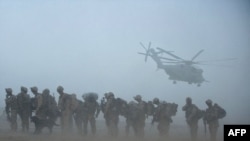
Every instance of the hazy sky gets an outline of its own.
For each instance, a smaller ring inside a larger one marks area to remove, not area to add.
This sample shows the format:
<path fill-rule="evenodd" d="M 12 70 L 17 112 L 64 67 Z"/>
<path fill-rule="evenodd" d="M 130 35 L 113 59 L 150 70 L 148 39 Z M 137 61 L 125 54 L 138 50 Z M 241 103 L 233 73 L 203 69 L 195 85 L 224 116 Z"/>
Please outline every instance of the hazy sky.
<path fill-rule="evenodd" d="M 4 107 L 5 88 L 11 87 L 15 95 L 20 92 L 20 86 L 37 86 L 40 92 L 47 87 L 57 97 L 56 87 L 61 84 L 67 93 L 76 93 L 79 99 L 83 93 L 91 91 L 97 92 L 101 98 L 106 91 L 113 91 L 117 97 L 121 97 L 127 100 L 132 100 L 134 95 L 141 94 L 146 102 L 156 97 L 169 102 L 179 103 L 179 109 L 176 118 L 184 121 L 184 114 L 181 110 L 187 96 L 192 97 L 195 104 L 203 109 L 207 107 L 204 102 L 209 98 L 226 109 L 229 115 L 220 122 L 227 123 L 250 123 L 250 73 L 250 3 L 246 0 L 219 0 L 205 1 L 195 0 L 191 1 L 161 0 L 80 0 L 71 1 L 51 0 L 36 1 L 0 0 L 0 88 L 1 92 L 0 99 L 0 107 Z M 203 74 L 208 83 L 204 83 L 199 87 L 182 82 L 178 82 L 174 85 L 162 70 L 156 71 L 156 64 L 149 58 L 145 64 L 144 57 L 136 53 L 144 51 L 139 42 L 146 44 L 150 41 L 152 42 L 152 47 L 160 47 L 166 50 L 174 51 L 175 54 L 185 59 L 190 59 L 200 50 L 204 48 L 204 52 L 195 60 L 212 60 L 228 58 L 238 58 L 238 60 L 222 63 L 229 67 L 198 66 L 204 70 Z"/>

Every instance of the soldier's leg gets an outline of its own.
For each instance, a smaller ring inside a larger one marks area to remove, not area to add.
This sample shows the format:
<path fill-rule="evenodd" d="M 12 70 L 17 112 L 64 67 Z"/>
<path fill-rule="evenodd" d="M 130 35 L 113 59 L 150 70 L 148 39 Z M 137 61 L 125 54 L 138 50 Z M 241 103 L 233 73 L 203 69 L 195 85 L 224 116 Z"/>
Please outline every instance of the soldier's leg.
<path fill-rule="evenodd" d="M 21 111 L 19 114 L 20 120 L 21 118 L 21 122 L 22 132 L 24 132 L 25 131 L 24 120 L 23 112 Z"/>
<path fill-rule="evenodd" d="M 71 111 L 69 111 L 69 119 L 68 123 L 69 127 L 69 131 L 72 131 L 73 129 L 73 115 Z"/>
<path fill-rule="evenodd" d="M 218 125 L 214 123 L 210 123 L 209 126 L 210 136 L 210 140 L 212 141 L 216 141 L 217 132 L 218 126 Z"/>
<path fill-rule="evenodd" d="M 65 127 L 64 122 L 64 117 L 63 112 L 61 112 L 60 119 L 60 121 L 61 131 L 64 132 L 64 125 Z"/>
<path fill-rule="evenodd" d="M 119 116 L 117 115 L 114 120 L 114 129 L 113 127 L 114 131 L 113 132 L 115 137 L 119 136 L 118 135 L 118 131 L 119 129 L 118 128 Z"/>
<path fill-rule="evenodd" d="M 194 122 L 190 124 L 191 137 L 192 141 L 195 141 L 197 137 L 198 127 L 198 122 Z"/>
<path fill-rule="evenodd" d="M 17 131 L 17 112 L 14 110 L 12 110 L 11 113 L 11 130 L 15 132 Z"/>
<path fill-rule="evenodd" d="M 90 117 L 90 122 L 92 134 L 95 135 L 96 133 L 96 121 L 94 117 L 94 115 Z"/>
<path fill-rule="evenodd" d="M 83 123 L 84 129 L 83 128 L 84 132 L 83 130 L 85 136 L 86 134 L 87 136 L 88 130 L 88 117 L 86 117 L 83 119 Z"/>
<path fill-rule="evenodd" d="M 24 120 L 25 126 L 25 131 L 28 132 L 29 130 L 29 114 L 27 113 L 26 112 Z"/>
<path fill-rule="evenodd" d="M 130 123 L 129 119 L 126 119 L 126 127 L 125 128 L 126 136 L 130 135 L 129 134 Z"/>
<path fill-rule="evenodd" d="M 63 129 L 65 133 L 69 132 L 70 127 L 69 126 L 70 117 L 69 112 L 68 110 L 65 110 L 63 114 L 64 114 L 63 117 L 63 122 L 64 126 Z"/>
<path fill-rule="evenodd" d="M 75 123 L 77 127 L 78 134 L 82 134 L 83 132 L 82 125 L 82 121 L 81 117 L 78 116 L 80 115 L 77 115 L 74 117 Z"/>

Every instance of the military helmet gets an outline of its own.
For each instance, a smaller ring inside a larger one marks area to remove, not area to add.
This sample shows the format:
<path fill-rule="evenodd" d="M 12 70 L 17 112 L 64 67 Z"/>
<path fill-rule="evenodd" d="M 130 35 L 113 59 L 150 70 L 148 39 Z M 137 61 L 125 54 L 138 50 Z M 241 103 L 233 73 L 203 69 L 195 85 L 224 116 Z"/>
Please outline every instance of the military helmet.
<path fill-rule="evenodd" d="M 186 99 L 186 103 L 187 102 L 191 103 L 192 101 L 193 100 L 189 97 L 187 97 Z"/>
<path fill-rule="evenodd" d="M 58 86 L 57 89 L 57 91 L 61 92 L 65 89 L 61 86 Z"/>
<path fill-rule="evenodd" d="M 22 86 L 21 87 L 21 92 L 27 93 L 28 89 L 26 87 Z"/>
<path fill-rule="evenodd" d="M 154 105 L 155 104 L 159 103 L 159 99 L 158 98 L 154 98 L 153 101 Z"/>
<path fill-rule="evenodd" d="M 114 98 L 114 93 L 113 92 L 109 92 L 108 94 L 108 98 Z"/>
<path fill-rule="evenodd" d="M 49 94 L 50 92 L 50 90 L 46 88 L 47 89 L 44 89 L 42 93 L 45 94 Z"/>
<path fill-rule="evenodd" d="M 206 104 L 212 104 L 212 100 L 208 99 L 207 101 L 206 99 Z"/>
<path fill-rule="evenodd" d="M 8 93 L 12 93 L 12 89 L 11 88 L 7 88 L 4 90 Z"/>
<path fill-rule="evenodd" d="M 142 99 L 141 95 L 137 95 L 133 98 L 136 100 L 141 100 Z"/>
<path fill-rule="evenodd" d="M 32 90 L 30 91 L 37 92 L 38 90 L 39 89 L 35 86 L 34 86 L 30 88 Z"/>

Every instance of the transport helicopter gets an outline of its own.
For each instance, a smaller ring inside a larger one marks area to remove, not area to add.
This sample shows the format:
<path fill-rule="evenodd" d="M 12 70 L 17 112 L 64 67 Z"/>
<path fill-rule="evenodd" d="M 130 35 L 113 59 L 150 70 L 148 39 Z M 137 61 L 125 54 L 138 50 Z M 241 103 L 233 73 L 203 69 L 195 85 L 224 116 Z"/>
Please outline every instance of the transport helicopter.
<path fill-rule="evenodd" d="M 192 57 L 191 60 L 185 60 L 175 55 L 169 51 L 167 51 L 161 48 L 157 47 L 156 49 L 152 48 L 151 47 L 151 43 L 150 41 L 147 49 L 142 43 L 140 43 L 143 48 L 144 48 L 146 52 L 144 53 L 139 52 L 139 54 L 144 55 L 145 55 L 145 63 L 150 55 L 150 57 L 156 62 L 158 70 L 159 69 L 163 69 L 168 76 L 169 74 L 169 79 L 172 80 L 175 85 L 177 81 L 183 81 L 188 83 L 189 84 L 197 84 L 197 86 L 199 86 L 204 82 L 209 82 L 204 79 L 203 75 L 203 70 L 194 65 L 197 65 L 201 63 L 193 61 L 205 50 L 201 50 Z M 170 56 L 175 59 L 164 57 L 163 58 L 162 53 L 163 55 L 165 54 Z"/>

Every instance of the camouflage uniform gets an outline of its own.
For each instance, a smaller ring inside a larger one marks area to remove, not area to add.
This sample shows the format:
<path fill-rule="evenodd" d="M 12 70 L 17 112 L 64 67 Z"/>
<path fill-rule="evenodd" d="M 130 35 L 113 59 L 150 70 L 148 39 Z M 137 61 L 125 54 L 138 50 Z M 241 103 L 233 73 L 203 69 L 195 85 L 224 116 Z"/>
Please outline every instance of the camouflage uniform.
<path fill-rule="evenodd" d="M 88 122 L 89 122 L 91 127 L 92 135 L 95 135 L 96 133 L 96 122 L 95 118 L 98 117 L 100 110 L 100 106 L 96 100 L 98 99 L 98 98 L 97 94 L 93 93 L 88 93 L 84 95 L 83 94 L 84 104 L 83 102 L 84 112 L 83 122 L 84 124 L 84 134 L 87 135 L 88 131 Z"/>
<path fill-rule="evenodd" d="M 58 103 L 58 107 L 61 113 L 61 122 L 62 132 L 64 133 L 68 132 L 72 129 L 73 117 L 72 119 L 73 114 L 72 105 L 72 95 L 68 94 L 63 92 L 64 88 L 62 86 L 58 86 L 57 88 L 57 92 L 60 94 Z"/>
<path fill-rule="evenodd" d="M 5 109 L 7 116 L 8 120 L 10 123 L 11 131 L 12 131 L 16 132 L 17 130 L 17 109 L 18 111 L 17 102 L 17 98 L 16 96 L 12 94 L 12 90 L 11 88 L 7 88 L 5 89 L 7 94 L 6 93 L 6 97 L 5 101 L 6 105 Z"/>
<path fill-rule="evenodd" d="M 22 131 L 24 132 L 28 132 L 29 128 L 29 117 L 30 117 L 32 113 L 31 112 L 31 108 L 30 97 L 27 93 L 28 89 L 27 88 L 22 86 L 21 88 L 21 92 L 17 95 L 17 97 L 18 113 L 21 119 L 22 123 Z"/>
<path fill-rule="evenodd" d="M 173 122 L 171 117 L 175 115 L 176 114 L 178 105 L 174 103 L 168 103 L 164 101 L 162 102 L 158 102 L 157 104 L 154 102 L 157 106 L 155 110 L 154 117 L 153 115 L 152 125 L 154 122 L 158 122 L 158 126 L 157 128 L 161 137 L 168 137 L 169 130 L 170 126 L 170 122 L 171 123 Z"/>
<path fill-rule="evenodd" d="M 83 119 L 85 114 L 84 112 L 84 108 L 83 101 L 77 99 L 77 103 L 78 103 L 76 108 L 75 109 L 73 114 L 75 123 L 77 128 L 78 134 L 83 134 Z"/>
<path fill-rule="evenodd" d="M 44 89 L 39 99 L 38 106 L 37 104 L 36 116 L 41 119 L 45 119 L 50 118 L 48 119 L 53 119 L 53 121 L 55 121 L 57 117 L 58 107 L 57 109 L 57 104 L 54 98 L 54 97 L 51 96 L 50 93 L 49 89 Z"/>
<path fill-rule="evenodd" d="M 191 137 L 192 141 L 195 141 L 197 138 L 198 126 L 198 122 L 201 117 L 199 115 L 199 111 L 198 107 L 194 104 L 192 104 L 192 99 L 189 97 L 187 97 L 186 100 L 186 105 L 183 106 L 182 110 L 186 112 L 185 113 L 186 121 L 190 129 Z"/>
<path fill-rule="evenodd" d="M 130 127 L 132 127 L 135 134 L 136 135 L 137 135 L 136 132 L 136 126 L 137 126 L 136 122 L 137 122 L 139 117 L 138 114 L 139 113 L 138 110 L 137 103 L 133 101 L 130 101 L 127 106 L 127 115 L 125 116 L 126 120 L 126 125 L 125 130 L 127 137 L 129 134 Z"/>
<path fill-rule="evenodd" d="M 206 103 L 208 107 L 205 112 L 204 116 L 204 120 L 203 118 L 205 124 L 208 124 L 208 126 L 210 134 L 210 140 L 212 141 L 216 141 L 217 131 L 219 126 L 218 115 L 218 111 L 217 111 L 215 106 L 212 105 L 212 101 L 209 99 L 205 101 L 207 102 Z"/>
<path fill-rule="evenodd" d="M 108 128 L 108 132 L 110 136 L 116 137 L 118 134 L 118 128 L 119 116 L 119 112 L 116 105 L 116 100 L 113 93 L 111 91 L 108 95 L 107 103 L 105 104 L 104 113 L 105 121 L 106 119 L 106 124 Z"/>
<path fill-rule="evenodd" d="M 38 107 L 39 104 L 40 106 L 42 102 L 42 98 L 41 93 L 38 93 L 38 89 L 35 85 L 34 87 L 31 87 L 30 89 L 34 96 L 34 97 L 31 98 L 31 110 L 35 112 L 35 115 L 37 115 Z"/>
<path fill-rule="evenodd" d="M 135 126 L 135 135 L 138 137 L 144 137 L 144 131 L 146 116 L 146 110 L 147 112 L 146 107 L 147 109 L 146 105 L 147 106 L 145 101 L 143 101 L 141 96 L 139 95 L 137 95 L 133 98 L 138 102 L 136 108 L 137 106 L 137 120 Z"/>

